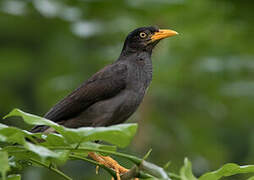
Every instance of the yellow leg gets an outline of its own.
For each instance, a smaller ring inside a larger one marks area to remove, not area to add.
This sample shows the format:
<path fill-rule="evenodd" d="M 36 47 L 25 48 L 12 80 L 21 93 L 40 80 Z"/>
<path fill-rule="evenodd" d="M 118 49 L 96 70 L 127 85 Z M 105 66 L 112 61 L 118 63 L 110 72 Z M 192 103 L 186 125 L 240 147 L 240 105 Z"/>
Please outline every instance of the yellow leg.
<path fill-rule="evenodd" d="M 125 168 L 118 164 L 119 163 L 110 157 L 108 156 L 102 156 L 97 154 L 93 152 L 90 152 L 89 155 L 90 157 L 101 164 L 105 165 L 107 167 L 112 169 L 116 172 L 117 180 L 121 180 L 120 175 L 121 174 L 123 174 L 129 171 L 129 170 Z M 135 180 L 138 180 L 138 178 L 135 178 Z M 113 177 L 112 179 L 114 179 Z"/>

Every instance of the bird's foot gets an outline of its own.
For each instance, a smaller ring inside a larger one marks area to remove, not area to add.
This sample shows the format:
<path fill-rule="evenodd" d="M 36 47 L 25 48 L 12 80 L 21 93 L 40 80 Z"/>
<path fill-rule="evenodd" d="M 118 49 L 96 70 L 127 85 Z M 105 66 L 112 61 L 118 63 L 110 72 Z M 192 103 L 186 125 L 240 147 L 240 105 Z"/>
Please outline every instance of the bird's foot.
<path fill-rule="evenodd" d="M 96 161 L 105 166 L 114 170 L 116 173 L 117 180 L 121 180 L 120 175 L 125 173 L 129 171 L 129 170 L 125 168 L 118 164 L 118 162 L 111 158 L 112 157 L 99 155 L 93 152 L 91 152 L 90 151 L 89 156 L 92 158 Z M 138 180 L 138 178 L 135 178 L 135 180 Z M 113 176 L 112 179 L 113 180 L 114 180 Z"/>

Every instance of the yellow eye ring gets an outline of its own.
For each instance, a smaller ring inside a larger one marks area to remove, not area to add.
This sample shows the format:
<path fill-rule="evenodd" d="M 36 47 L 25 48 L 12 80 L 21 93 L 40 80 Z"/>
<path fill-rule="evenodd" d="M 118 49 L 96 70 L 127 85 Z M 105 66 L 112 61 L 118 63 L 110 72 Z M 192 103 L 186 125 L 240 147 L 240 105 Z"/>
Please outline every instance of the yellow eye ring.
<path fill-rule="evenodd" d="M 148 35 L 144 32 L 142 32 L 138 35 L 142 38 L 144 38 Z"/>

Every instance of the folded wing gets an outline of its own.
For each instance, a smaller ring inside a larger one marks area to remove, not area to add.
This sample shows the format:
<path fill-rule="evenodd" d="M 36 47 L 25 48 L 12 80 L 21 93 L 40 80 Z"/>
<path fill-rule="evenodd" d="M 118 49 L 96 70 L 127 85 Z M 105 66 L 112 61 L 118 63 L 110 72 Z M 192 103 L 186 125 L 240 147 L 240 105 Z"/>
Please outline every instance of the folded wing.
<path fill-rule="evenodd" d="M 85 82 L 78 88 L 54 106 L 46 113 L 44 117 L 55 122 L 64 121 L 74 117 L 78 115 L 91 105 L 99 101 L 107 99 L 112 97 L 118 94 L 122 90 L 126 87 L 127 69 L 127 65 L 119 63 L 115 63 L 107 66 L 95 74 Z M 45 126 L 35 126 L 30 132 L 41 132 L 45 130 Z"/>

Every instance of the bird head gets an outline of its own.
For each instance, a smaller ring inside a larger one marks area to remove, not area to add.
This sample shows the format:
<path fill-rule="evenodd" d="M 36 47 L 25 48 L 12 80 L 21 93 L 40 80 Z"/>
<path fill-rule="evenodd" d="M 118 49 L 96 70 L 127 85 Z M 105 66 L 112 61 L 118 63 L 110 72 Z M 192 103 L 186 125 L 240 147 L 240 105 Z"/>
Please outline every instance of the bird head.
<path fill-rule="evenodd" d="M 160 29 L 156 27 L 152 26 L 148 27 L 144 27 L 138 28 L 133 31 L 130 33 L 129 34 L 126 39 L 124 45 L 122 52 L 124 52 L 124 54 L 132 52 L 135 52 L 146 51 L 151 53 L 153 51 L 152 50 L 159 41 L 165 38 L 173 36 L 178 34 L 177 32 L 172 30 L 166 29 Z"/>

